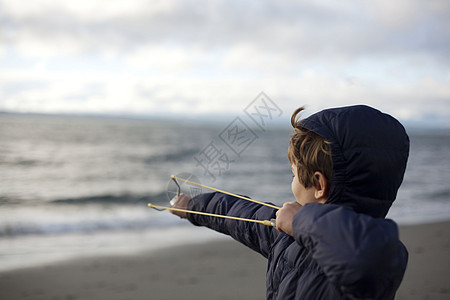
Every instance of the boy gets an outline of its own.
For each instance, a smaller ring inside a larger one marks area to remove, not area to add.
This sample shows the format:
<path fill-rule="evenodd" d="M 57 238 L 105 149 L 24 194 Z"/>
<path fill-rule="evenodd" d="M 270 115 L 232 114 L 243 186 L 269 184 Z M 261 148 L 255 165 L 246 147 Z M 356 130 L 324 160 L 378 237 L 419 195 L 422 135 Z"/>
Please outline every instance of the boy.
<path fill-rule="evenodd" d="M 290 140 L 288 155 L 293 171 L 292 189 L 296 202 L 288 202 L 278 211 L 271 208 L 219 193 L 203 194 L 190 199 L 186 194 L 178 197 L 174 207 L 219 214 L 264 220 L 276 217 L 276 229 L 257 224 L 171 211 L 176 215 L 186 218 L 195 225 L 205 226 L 229 235 L 268 258 L 268 267 L 266 277 L 267 299 L 393 299 L 405 272 L 408 256 L 407 250 L 399 240 L 397 226 L 393 221 L 384 218 L 396 197 L 397 191 L 403 179 L 409 151 L 409 139 L 402 125 L 392 117 L 367 106 L 358 105 L 321 111 L 301 121 L 297 116 L 304 108 L 298 108 L 290 119 L 295 131 Z"/>

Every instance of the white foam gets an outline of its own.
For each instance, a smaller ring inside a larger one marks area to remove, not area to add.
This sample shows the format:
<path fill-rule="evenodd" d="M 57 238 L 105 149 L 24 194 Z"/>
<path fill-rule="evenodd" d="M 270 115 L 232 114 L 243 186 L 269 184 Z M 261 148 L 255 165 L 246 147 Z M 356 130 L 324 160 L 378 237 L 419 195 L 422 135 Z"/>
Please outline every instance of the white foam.
<path fill-rule="evenodd" d="M 32 267 L 78 258 L 112 255 L 130 255 L 138 253 L 146 252 L 150 253 L 157 250 L 189 244 L 201 243 L 207 241 L 226 238 L 225 236 L 208 229 L 190 226 L 178 226 L 165 229 L 121 232 L 100 232 L 93 234 L 72 234 L 49 236 L 30 236 L 19 238 L 4 238 L 0 240 L 0 272 L 16 269 Z"/>

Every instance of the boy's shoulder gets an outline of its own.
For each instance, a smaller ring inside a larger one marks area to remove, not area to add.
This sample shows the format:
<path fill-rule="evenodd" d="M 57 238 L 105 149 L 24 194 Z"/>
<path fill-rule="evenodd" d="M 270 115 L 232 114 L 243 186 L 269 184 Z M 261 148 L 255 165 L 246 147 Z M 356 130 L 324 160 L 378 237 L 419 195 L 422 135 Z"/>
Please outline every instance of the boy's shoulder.
<path fill-rule="evenodd" d="M 370 238 L 374 238 L 387 235 L 398 236 L 398 226 L 393 220 L 381 218 L 376 218 L 366 214 L 356 212 L 349 207 L 335 204 L 328 204 L 312 203 L 304 206 L 297 214 L 294 219 L 293 224 L 294 231 L 299 235 L 307 236 L 312 234 L 316 236 L 327 237 L 331 237 L 338 242 L 348 243 L 348 238 L 341 239 L 336 237 L 342 237 L 363 238 L 367 243 L 371 242 Z"/>

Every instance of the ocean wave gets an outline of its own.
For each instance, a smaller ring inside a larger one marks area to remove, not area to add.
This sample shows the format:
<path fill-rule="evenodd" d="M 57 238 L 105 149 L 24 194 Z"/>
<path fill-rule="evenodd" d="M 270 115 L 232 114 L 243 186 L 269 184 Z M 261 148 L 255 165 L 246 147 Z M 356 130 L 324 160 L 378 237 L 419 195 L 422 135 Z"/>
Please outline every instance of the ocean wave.
<path fill-rule="evenodd" d="M 190 149 L 189 148 L 187 149 L 179 149 L 179 151 L 173 152 L 159 153 L 148 157 L 143 161 L 147 164 L 150 164 L 162 162 L 177 162 L 182 161 L 186 159 L 192 159 L 192 157 L 196 154 L 198 154 L 199 150 L 198 148 L 194 148 Z"/>
<path fill-rule="evenodd" d="M 163 203 L 168 201 L 168 197 L 166 191 L 155 194 L 149 195 L 121 194 L 122 195 L 109 194 L 90 196 L 81 197 L 77 198 L 70 198 L 58 199 L 50 201 L 51 203 L 56 204 L 74 204 L 78 205 L 89 204 L 141 204 L 150 202 L 159 203 Z"/>
<path fill-rule="evenodd" d="M 450 189 L 446 189 L 444 190 L 438 191 L 431 193 L 430 197 L 433 199 L 438 199 L 448 201 L 450 201 Z"/>
<path fill-rule="evenodd" d="M 4 218 L 0 222 L 0 238 L 33 235 L 53 235 L 76 234 L 87 234 L 106 231 L 137 231 L 150 229 L 167 228 L 186 223 L 172 215 L 163 212 L 159 213 L 150 209 L 145 204 L 140 207 L 123 207 L 112 209 L 102 209 L 98 207 L 92 207 L 88 209 L 80 209 L 80 207 L 69 209 L 57 208 L 49 206 L 47 211 L 31 208 L 14 212 L 14 217 Z M 33 213 L 33 209 L 38 211 Z"/>
<path fill-rule="evenodd" d="M 14 203 L 11 198 L 4 196 L 0 196 L 0 204 L 5 204 Z"/>

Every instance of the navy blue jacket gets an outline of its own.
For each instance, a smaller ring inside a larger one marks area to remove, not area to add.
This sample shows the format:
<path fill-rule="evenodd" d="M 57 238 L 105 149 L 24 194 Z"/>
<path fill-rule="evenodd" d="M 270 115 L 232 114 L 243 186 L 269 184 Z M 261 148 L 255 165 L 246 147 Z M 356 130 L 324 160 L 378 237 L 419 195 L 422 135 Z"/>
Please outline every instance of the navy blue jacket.
<path fill-rule="evenodd" d="M 331 142 L 333 158 L 333 176 L 330 183 L 330 192 L 326 204 L 313 203 L 305 205 L 295 216 L 293 222 L 293 237 L 279 232 L 273 228 L 259 224 L 188 214 L 188 219 L 195 225 L 206 226 L 230 236 L 268 258 L 268 266 L 266 278 L 267 299 L 393 299 L 405 272 L 408 256 L 407 250 L 399 240 L 397 225 L 393 221 L 384 218 L 395 198 L 403 178 L 409 151 L 409 139 L 402 125 L 392 117 L 367 106 L 354 106 L 321 111 L 304 120 L 301 126 L 313 131 Z M 219 193 L 197 195 L 189 202 L 188 209 L 207 212 L 263 220 L 274 218 L 276 211 L 271 208 Z"/>

